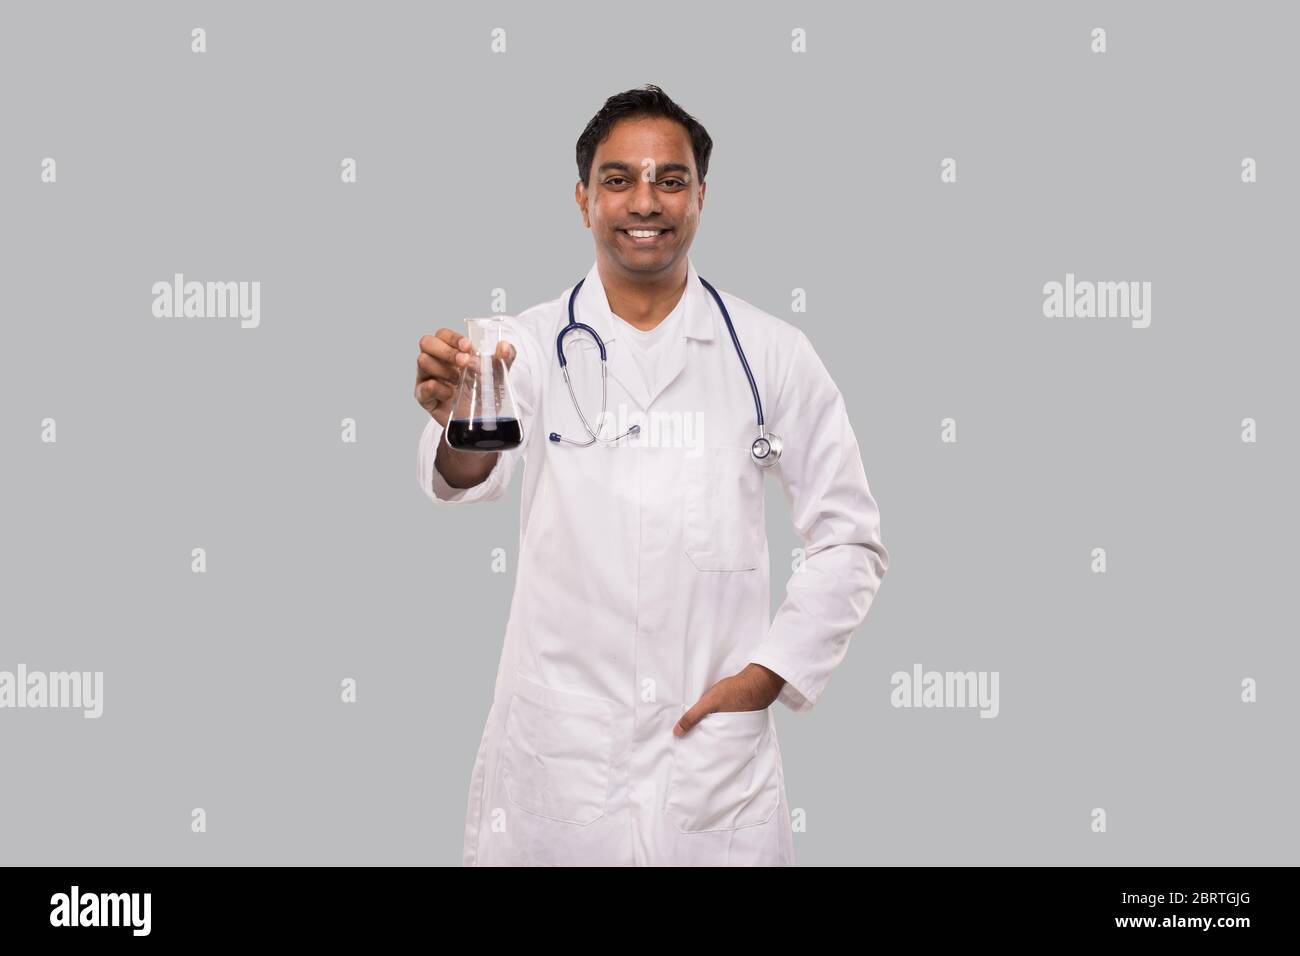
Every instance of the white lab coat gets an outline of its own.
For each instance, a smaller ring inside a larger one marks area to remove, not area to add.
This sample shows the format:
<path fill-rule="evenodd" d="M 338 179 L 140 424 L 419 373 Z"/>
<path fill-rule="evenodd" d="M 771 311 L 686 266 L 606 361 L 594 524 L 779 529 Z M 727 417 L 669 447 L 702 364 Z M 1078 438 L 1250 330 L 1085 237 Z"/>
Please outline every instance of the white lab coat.
<path fill-rule="evenodd" d="M 649 392 L 611 314 L 598 270 L 593 264 L 575 304 L 577 320 L 595 328 L 607 343 L 610 426 L 644 421 L 640 437 L 582 448 L 548 442 L 549 432 L 586 439 L 555 359 L 555 336 L 567 319 L 568 292 L 506 320 L 506 335 L 518 350 L 509 378 L 525 434 L 523 446 L 504 453 L 487 479 L 471 489 L 452 489 L 433 466 L 443 428 L 430 417 L 419 442 L 417 480 L 430 501 L 441 504 L 486 502 L 502 495 L 520 458 L 524 469 L 517 576 L 496 684 L 470 783 L 462 859 L 466 865 L 794 865 L 792 827 L 772 709 L 710 714 L 680 739 L 671 728 L 711 685 L 756 661 L 787 679 L 778 700 L 795 712 L 812 709 L 873 600 L 888 565 L 877 514 L 843 398 L 803 332 L 720 289 L 760 390 L 769 430 L 784 439 L 783 457 L 766 473 L 748 457 L 757 424 L 751 392 L 717 305 L 690 263 L 681 333 L 666 344 L 655 389 Z M 781 483 L 806 553 L 774 618 L 769 615 L 769 569 L 762 489 L 765 473 Z M 575 331 L 564 340 L 574 388 L 593 427 L 600 410 L 599 355 L 589 336 Z M 650 411 L 682 428 L 648 429 Z M 686 431 L 687 416 L 704 423 L 701 435 Z"/>

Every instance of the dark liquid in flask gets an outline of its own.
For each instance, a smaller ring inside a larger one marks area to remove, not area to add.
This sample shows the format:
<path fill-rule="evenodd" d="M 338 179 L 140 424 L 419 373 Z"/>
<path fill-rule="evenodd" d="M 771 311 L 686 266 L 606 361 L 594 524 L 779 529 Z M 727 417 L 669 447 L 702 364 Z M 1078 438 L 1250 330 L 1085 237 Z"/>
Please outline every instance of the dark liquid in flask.
<path fill-rule="evenodd" d="M 447 428 L 447 441 L 455 449 L 471 451 L 499 451 L 516 447 L 521 444 L 522 434 L 518 420 L 513 418 L 495 418 L 495 428 L 485 430 L 483 418 L 449 420 Z"/>

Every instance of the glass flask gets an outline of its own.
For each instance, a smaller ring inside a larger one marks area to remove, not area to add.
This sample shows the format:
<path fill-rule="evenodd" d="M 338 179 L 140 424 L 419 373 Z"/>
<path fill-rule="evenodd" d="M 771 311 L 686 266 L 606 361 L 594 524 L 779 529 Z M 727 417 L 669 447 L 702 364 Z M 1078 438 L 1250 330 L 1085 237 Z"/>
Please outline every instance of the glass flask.
<path fill-rule="evenodd" d="M 469 363 L 463 368 L 445 433 L 447 443 L 453 448 L 463 451 L 497 452 L 520 446 L 524 434 L 517 416 L 505 361 L 497 356 L 498 345 L 502 339 L 504 316 L 466 319 L 467 337 L 470 341 Z"/>

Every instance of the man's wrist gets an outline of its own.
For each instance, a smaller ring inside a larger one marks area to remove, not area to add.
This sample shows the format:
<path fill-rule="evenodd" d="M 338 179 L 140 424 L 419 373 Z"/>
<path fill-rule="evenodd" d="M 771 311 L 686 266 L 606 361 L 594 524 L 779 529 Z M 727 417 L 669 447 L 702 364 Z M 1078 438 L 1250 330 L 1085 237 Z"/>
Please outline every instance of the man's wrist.
<path fill-rule="evenodd" d="M 484 481 L 491 472 L 500 454 L 499 452 L 488 453 L 466 452 L 451 448 L 444 439 L 439 442 L 434 462 L 434 466 L 445 482 L 451 487 L 459 489 L 470 488 Z"/>
<path fill-rule="evenodd" d="M 786 683 L 785 679 L 775 672 L 763 665 L 751 662 L 748 667 L 753 668 L 762 673 L 771 685 L 773 693 L 779 693 Z"/>

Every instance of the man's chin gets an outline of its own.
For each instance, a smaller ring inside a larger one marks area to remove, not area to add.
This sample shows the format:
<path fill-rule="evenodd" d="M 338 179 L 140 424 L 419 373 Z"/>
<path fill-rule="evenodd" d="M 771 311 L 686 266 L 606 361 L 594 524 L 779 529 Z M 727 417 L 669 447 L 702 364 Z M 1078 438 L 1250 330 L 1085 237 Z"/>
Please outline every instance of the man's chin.
<path fill-rule="evenodd" d="M 616 243 L 615 247 L 610 250 L 612 258 L 622 267 L 630 272 L 654 272 L 661 271 L 672 266 L 676 261 L 676 250 L 672 249 L 636 251 L 622 248 Z"/>

